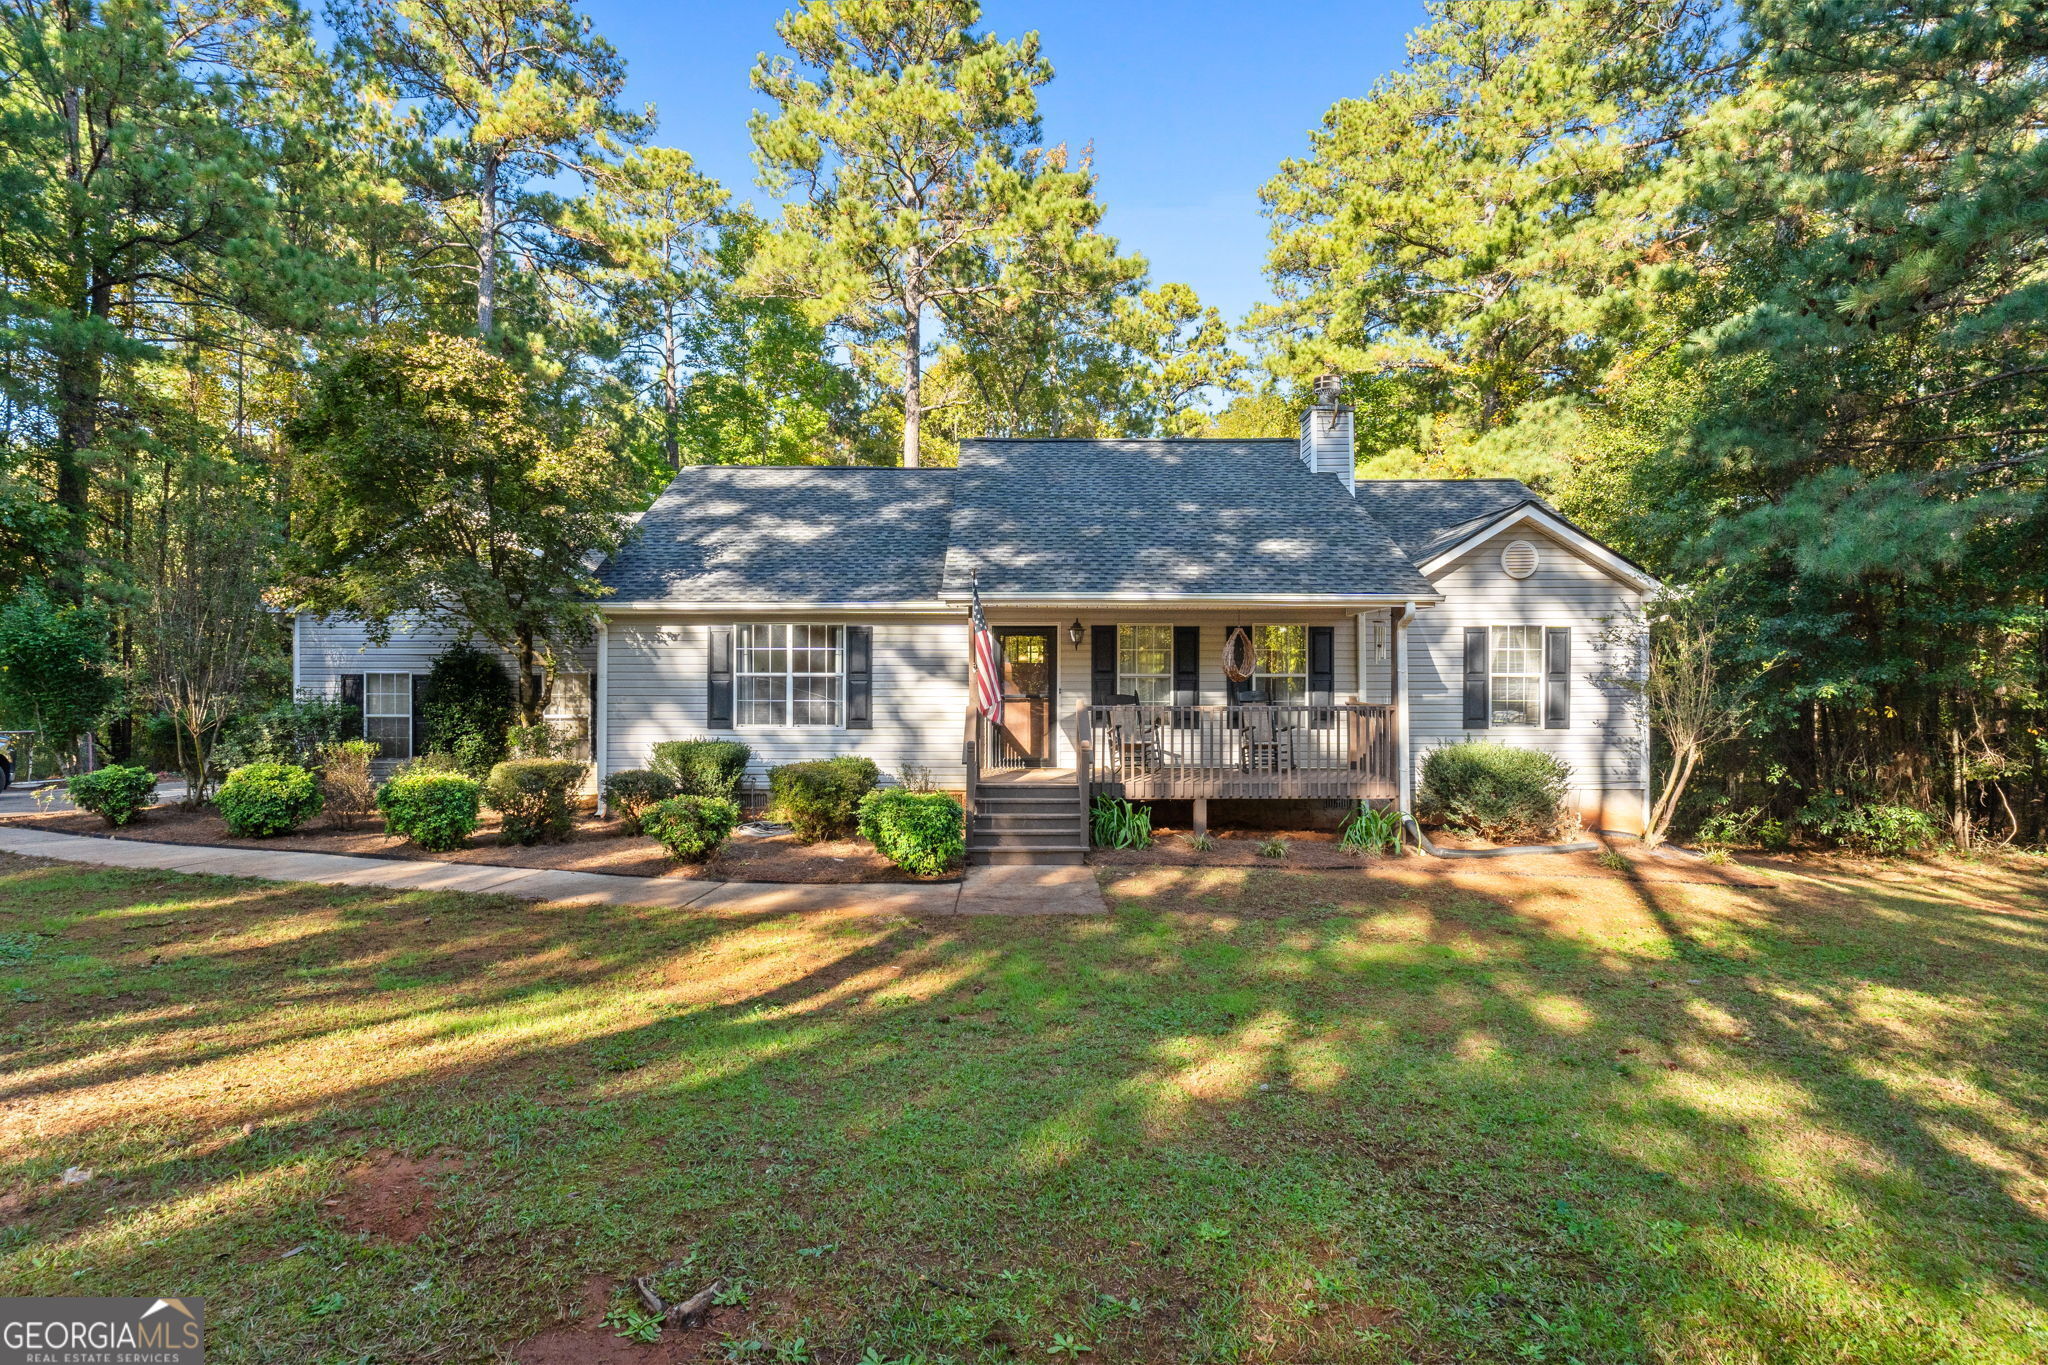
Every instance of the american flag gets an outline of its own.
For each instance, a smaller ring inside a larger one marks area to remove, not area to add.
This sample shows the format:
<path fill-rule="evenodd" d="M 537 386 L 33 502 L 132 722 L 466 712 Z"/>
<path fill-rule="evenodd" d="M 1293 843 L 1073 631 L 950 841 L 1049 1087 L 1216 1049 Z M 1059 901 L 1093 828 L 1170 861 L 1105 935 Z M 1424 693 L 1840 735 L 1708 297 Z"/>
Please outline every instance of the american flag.
<path fill-rule="evenodd" d="M 977 583 L 973 589 L 970 617 L 972 681 L 975 707 L 991 725 L 1000 726 L 1003 719 L 1003 695 L 999 649 L 984 615 Z"/>

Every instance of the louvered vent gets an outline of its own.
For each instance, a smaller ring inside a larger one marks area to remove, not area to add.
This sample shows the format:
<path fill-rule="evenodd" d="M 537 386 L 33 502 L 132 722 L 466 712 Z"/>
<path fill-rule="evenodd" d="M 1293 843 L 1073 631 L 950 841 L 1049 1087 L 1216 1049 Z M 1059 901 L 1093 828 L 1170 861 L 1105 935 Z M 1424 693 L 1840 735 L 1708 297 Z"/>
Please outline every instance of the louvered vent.
<path fill-rule="evenodd" d="M 1534 572 L 1538 564 L 1538 554 L 1536 548 L 1528 541 L 1516 540 L 1506 545 L 1501 552 L 1501 566 L 1508 575 L 1517 579 L 1525 579 Z"/>

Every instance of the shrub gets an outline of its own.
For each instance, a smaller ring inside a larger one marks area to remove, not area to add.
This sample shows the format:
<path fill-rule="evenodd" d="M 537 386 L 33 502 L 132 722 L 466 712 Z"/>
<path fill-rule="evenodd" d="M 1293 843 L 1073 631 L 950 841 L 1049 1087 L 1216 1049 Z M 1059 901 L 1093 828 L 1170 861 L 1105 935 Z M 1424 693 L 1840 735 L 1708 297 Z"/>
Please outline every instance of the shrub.
<path fill-rule="evenodd" d="M 1838 795 L 1824 794 L 1813 799 L 1800 812 L 1796 820 L 1800 827 L 1821 840 L 1855 850 L 1883 856 L 1897 856 L 1936 844 L 1941 836 L 1932 818 L 1912 807 L 1855 801 Z"/>
<path fill-rule="evenodd" d="M 659 743 L 653 746 L 650 767 L 673 782 L 677 793 L 735 799 L 753 751 L 744 743 L 726 740 L 697 739 Z"/>
<path fill-rule="evenodd" d="M 1704 849 L 1723 849 L 1735 847 L 1759 847 L 1777 852 L 1790 846 L 1790 829 L 1785 821 L 1767 816 L 1762 807 L 1749 807 L 1741 810 L 1718 810 L 1700 820 L 1692 841 Z"/>
<path fill-rule="evenodd" d="M 627 831 L 634 833 L 642 832 L 640 818 L 645 809 L 655 803 L 680 794 L 673 780 L 665 774 L 651 769 L 626 769 L 610 775 L 605 782 L 605 795 L 608 806 L 618 812 Z"/>
<path fill-rule="evenodd" d="M 1285 840 L 1274 836 L 1263 841 L 1259 845 L 1257 851 L 1260 856 L 1272 859 L 1284 859 L 1288 856 L 1289 846 Z"/>
<path fill-rule="evenodd" d="M 448 754 L 466 775 L 480 779 L 507 756 L 507 731 L 517 717 L 512 680 L 498 657 L 468 642 L 443 651 L 433 662 L 425 682 L 422 710 L 428 748 Z"/>
<path fill-rule="evenodd" d="M 213 800 L 223 817 L 229 833 L 237 837 L 267 837 L 290 832 L 320 813 L 325 803 L 318 781 L 306 768 L 291 764 L 253 763 L 232 770 Z"/>
<path fill-rule="evenodd" d="M 1424 761 L 1419 805 L 1427 817 L 1500 843 L 1527 842 L 1552 837 L 1560 829 L 1572 770 L 1569 765 L 1544 752 L 1490 742 L 1462 742 L 1433 749 Z"/>
<path fill-rule="evenodd" d="M 384 816 L 388 833 L 407 838 L 427 851 L 448 851 L 462 847 L 477 827 L 482 784 L 457 772 L 420 768 L 400 773 L 378 787 L 377 806 Z"/>
<path fill-rule="evenodd" d="M 321 746 L 316 752 L 322 792 L 330 822 L 343 830 L 353 829 L 374 809 L 376 790 L 371 768 L 379 747 L 372 741 L 356 739 Z"/>
<path fill-rule="evenodd" d="M 859 832 L 896 866 L 919 876 L 938 876 L 965 855 L 965 809 L 952 796 L 939 792 L 918 792 L 900 787 L 871 791 L 858 803 Z"/>
<path fill-rule="evenodd" d="M 770 777 L 772 804 L 777 815 L 791 825 L 799 840 L 807 842 L 850 835 L 857 828 L 859 801 L 877 786 L 880 771 L 870 759 L 855 755 L 842 755 L 831 759 L 796 763 L 771 769 Z"/>
<path fill-rule="evenodd" d="M 492 769 L 485 790 L 486 803 L 502 816 L 501 836 L 504 842 L 527 845 L 565 840 L 572 828 L 571 793 L 584 777 L 587 765 L 575 761 L 555 759 L 514 759 L 499 763 Z"/>
<path fill-rule="evenodd" d="M 679 795 L 654 803 L 641 813 L 643 831 L 663 845 L 670 855 L 681 861 L 701 862 L 718 847 L 740 821 L 741 815 L 738 804 L 727 798 Z"/>
<path fill-rule="evenodd" d="M 1124 799 L 1098 795 L 1091 809 L 1092 842 L 1097 846 L 1121 849 L 1146 849 L 1152 845 L 1152 813 L 1150 807 L 1136 806 Z"/>
<path fill-rule="evenodd" d="M 1401 836 L 1401 818 L 1399 812 L 1391 807 L 1378 808 L 1362 801 L 1341 829 L 1340 844 L 1346 849 L 1376 856 L 1398 852 Z"/>
<path fill-rule="evenodd" d="M 66 793 L 75 806 L 100 816 L 107 826 L 119 828 L 131 822 L 155 800 L 156 780 L 154 773 L 145 768 L 111 764 L 94 772 L 73 776 L 66 781 Z"/>
<path fill-rule="evenodd" d="M 228 771 L 255 764 L 283 764 L 310 767 L 317 763 L 317 751 L 323 746 L 362 736 L 361 714 L 355 706 L 333 699 L 310 697 L 276 703 L 262 710 L 238 716 L 227 724 L 213 753 L 213 761 Z"/>

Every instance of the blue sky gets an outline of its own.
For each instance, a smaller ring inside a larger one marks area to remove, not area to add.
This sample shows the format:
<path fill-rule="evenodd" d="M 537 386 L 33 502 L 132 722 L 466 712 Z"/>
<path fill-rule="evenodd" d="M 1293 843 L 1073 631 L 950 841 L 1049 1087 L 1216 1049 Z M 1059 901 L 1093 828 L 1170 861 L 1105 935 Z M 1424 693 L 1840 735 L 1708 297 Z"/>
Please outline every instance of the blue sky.
<path fill-rule="evenodd" d="M 1255 195 L 1283 158 L 1305 151 L 1308 132 L 1337 98 L 1363 93 L 1375 77 L 1401 61 L 1406 33 L 1424 20 L 1420 3 L 1133 3 L 1126 0 L 1068 3 L 986 0 L 985 26 L 1006 37 L 1036 28 L 1057 74 L 1041 98 L 1047 141 L 1094 146 L 1108 231 L 1151 261 L 1155 280 L 1182 279 L 1234 320 L 1267 295 L 1262 271 L 1267 229 Z M 585 0 L 583 7 L 628 61 L 632 102 L 655 102 L 662 121 L 657 141 L 686 150 L 737 195 L 766 208 L 766 196 L 754 184 L 746 119 L 763 102 L 747 80 L 758 52 L 779 49 L 773 25 L 788 6 L 778 0 L 742 0 L 688 5 L 649 0 Z"/>

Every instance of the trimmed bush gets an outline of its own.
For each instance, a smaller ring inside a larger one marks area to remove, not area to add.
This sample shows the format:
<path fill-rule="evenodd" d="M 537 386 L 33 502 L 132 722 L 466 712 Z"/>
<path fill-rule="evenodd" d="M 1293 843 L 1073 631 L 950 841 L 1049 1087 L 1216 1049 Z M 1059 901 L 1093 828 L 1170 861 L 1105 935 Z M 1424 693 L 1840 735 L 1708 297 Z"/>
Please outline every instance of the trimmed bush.
<path fill-rule="evenodd" d="M 572 829 L 571 793 L 583 780 L 587 765 L 574 761 L 554 759 L 516 759 L 498 763 L 491 771 L 485 790 L 485 802 L 502 817 L 502 842 L 527 845 L 565 840 Z"/>
<path fill-rule="evenodd" d="M 376 786 L 372 773 L 372 765 L 379 747 L 374 741 L 356 739 L 321 746 L 316 752 L 322 793 L 329 822 L 342 830 L 352 830 L 375 808 Z"/>
<path fill-rule="evenodd" d="M 651 804 L 640 816 L 643 831 L 661 843 L 671 856 L 681 861 L 701 862 L 712 854 L 740 821 L 741 813 L 737 803 L 727 798 L 679 795 Z"/>
<path fill-rule="evenodd" d="M 899 787 L 874 790 L 861 799 L 858 809 L 859 832 L 896 866 L 918 876 L 939 876 L 965 855 L 965 809 L 950 795 L 940 792 L 916 792 Z"/>
<path fill-rule="evenodd" d="M 753 751 L 746 744 L 727 740 L 698 739 L 659 743 L 653 746 L 650 768 L 670 779 L 678 794 L 709 796 L 735 800 Z"/>
<path fill-rule="evenodd" d="M 239 837 L 269 837 L 293 831 L 324 809 L 324 798 L 317 780 L 309 770 L 293 764 L 253 763 L 232 770 L 213 801 L 226 823 L 229 834 Z"/>
<path fill-rule="evenodd" d="M 387 833 L 408 838 L 424 850 L 439 852 L 462 848 L 478 825 L 481 784 L 456 772 L 417 768 L 394 777 L 377 789 L 377 806 L 385 817 Z"/>
<path fill-rule="evenodd" d="M 422 709 L 428 749 L 447 753 L 467 776 L 482 779 L 507 756 L 507 729 L 518 719 L 512 679 L 498 657 L 468 642 L 444 650 L 433 662 L 425 682 Z"/>
<path fill-rule="evenodd" d="M 673 780 L 665 774 L 651 769 L 626 769 L 610 775 L 605 782 L 605 794 L 608 807 L 617 812 L 628 832 L 641 833 L 640 817 L 646 808 L 658 802 L 680 794 Z"/>
<path fill-rule="evenodd" d="M 779 818 L 789 823 L 800 841 L 809 842 L 851 835 L 857 827 L 860 801 L 879 783 L 879 768 L 869 759 L 855 755 L 842 755 L 831 759 L 803 762 L 776 767 L 770 773 L 772 808 Z"/>
<path fill-rule="evenodd" d="M 156 791 L 156 777 L 148 768 L 119 765 L 109 765 L 94 772 L 73 776 L 66 781 L 66 794 L 75 805 L 99 816 L 110 827 L 121 827 L 129 823 L 154 802 Z"/>
<path fill-rule="evenodd" d="M 1572 768 L 1548 753 L 1491 742 L 1463 742 L 1434 748 L 1424 760 L 1418 805 L 1424 817 L 1508 845 L 1552 838 L 1561 827 Z"/>

